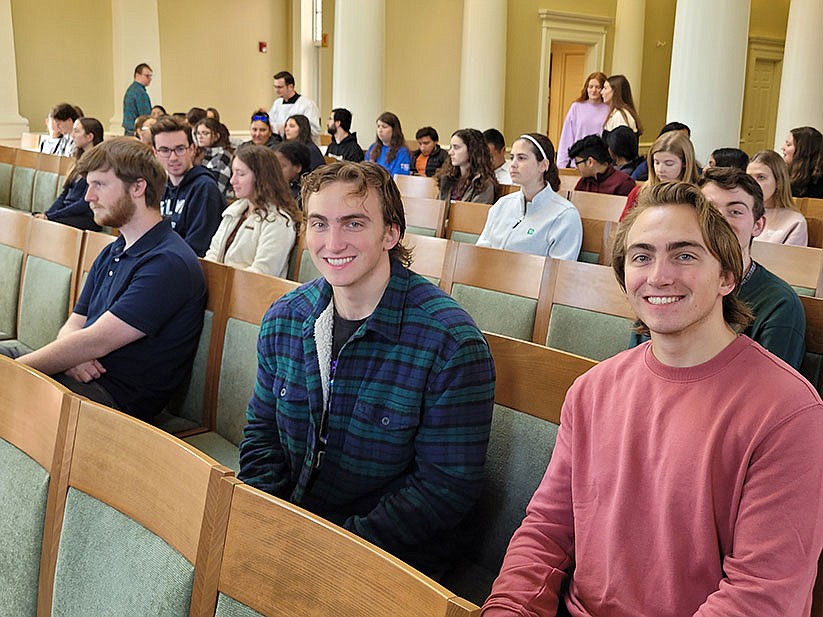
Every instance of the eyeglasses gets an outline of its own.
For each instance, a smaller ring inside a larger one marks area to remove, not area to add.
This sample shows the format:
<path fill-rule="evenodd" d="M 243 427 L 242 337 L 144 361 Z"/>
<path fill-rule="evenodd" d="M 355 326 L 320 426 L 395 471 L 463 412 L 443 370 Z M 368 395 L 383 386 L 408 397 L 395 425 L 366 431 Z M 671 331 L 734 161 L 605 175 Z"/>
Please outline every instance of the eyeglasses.
<path fill-rule="evenodd" d="M 269 123 L 270 120 L 268 114 L 258 114 L 252 116 L 252 122 L 256 121 L 260 121 L 264 122 Z"/>
<path fill-rule="evenodd" d="M 575 159 L 575 165 L 578 167 L 586 163 L 587 161 L 587 159 Z"/>
<path fill-rule="evenodd" d="M 174 148 L 161 147 L 156 149 L 158 155 L 164 158 L 169 158 L 172 152 L 176 154 L 178 157 L 182 157 L 188 150 L 189 146 L 180 145 Z"/>

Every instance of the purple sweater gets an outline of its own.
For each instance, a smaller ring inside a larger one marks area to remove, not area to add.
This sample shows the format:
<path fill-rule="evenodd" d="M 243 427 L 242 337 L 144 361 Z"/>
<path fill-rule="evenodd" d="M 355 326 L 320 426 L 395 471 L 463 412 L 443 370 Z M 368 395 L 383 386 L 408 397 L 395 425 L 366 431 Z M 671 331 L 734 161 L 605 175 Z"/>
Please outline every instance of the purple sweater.
<path fill-rule="evenodd" d="M 589 135 L 601 134 L 610 107 L 603 103 L 573 102 L 564 122 L 559 143 L 557 149 L 557 164 L 559 168 L 571 167 L 568 152 L 569 148 L 577 141 Z"/>

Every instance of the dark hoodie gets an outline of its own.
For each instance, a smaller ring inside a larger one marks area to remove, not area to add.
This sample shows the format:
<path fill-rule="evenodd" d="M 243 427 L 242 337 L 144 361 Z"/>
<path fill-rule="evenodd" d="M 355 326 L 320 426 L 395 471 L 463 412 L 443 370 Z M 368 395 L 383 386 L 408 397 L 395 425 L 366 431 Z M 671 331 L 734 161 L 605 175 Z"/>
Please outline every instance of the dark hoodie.
<path fill-rule="evenodd" d="M 172 228 L 183 237 L 199 257 L 204 256 L 217 229 L 221 220 L 221 215 L 226 203 L 211 172 L 204 167 L 198 165 L 186 172 L 179 185 L 174 186 L 169 178 L 167 181 L 161 202 L 161 212 L 164 217 L 170 219 Z"/>
<path fill-rule="evenodd" d="M 327 155 L 336 157 L 355 162 L 360 162 L 364 160 L 364 152 L 357 142 L 356 133 L 351 133 L 338 144 L 333 137 L 331 142 L 327 149 Z"/>

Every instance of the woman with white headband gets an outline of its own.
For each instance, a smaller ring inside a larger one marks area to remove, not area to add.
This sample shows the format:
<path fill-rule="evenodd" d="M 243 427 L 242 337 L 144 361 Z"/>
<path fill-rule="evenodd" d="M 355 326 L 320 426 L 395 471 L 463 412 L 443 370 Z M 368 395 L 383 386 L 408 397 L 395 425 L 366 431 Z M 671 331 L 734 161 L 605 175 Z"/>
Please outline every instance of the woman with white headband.
<path fill-rule="evenodd" d="M 536 133 L 523 134 L 514 143 L 511 150 L 510 174 L 514 183 L 521 186 L 521 191 L 509 194 L 499 199 L 489 211 L 486 223 L 477 245 L 576 261 L 582 244 L 582 225 L 579 213 L 573 204 L 556 193 L 560 186 L 559 174 L 555 161 L 555 150 L 550 140 L 544 135 Z"/>

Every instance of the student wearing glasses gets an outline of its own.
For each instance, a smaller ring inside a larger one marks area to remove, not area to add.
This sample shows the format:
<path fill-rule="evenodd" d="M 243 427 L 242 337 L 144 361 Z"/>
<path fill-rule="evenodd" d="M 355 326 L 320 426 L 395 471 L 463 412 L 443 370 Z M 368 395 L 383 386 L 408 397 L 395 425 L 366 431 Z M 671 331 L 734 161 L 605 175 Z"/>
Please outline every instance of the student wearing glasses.
<path fill-rule="evenodd" d="M 199 257 L 204 255 L 220 223 L 221 215 L 226 203 L 211 172 L 203 166 L 193 164 L 195 153 L 191 128 L 188 124 L 168 115 L 158 120 L 151 130 L 155 154 L 167 172 L 168 178 L 161 200 L 161 212 L 164 218 L 170 219 L 172 228 L 185 239 Z"/>
<path fill-rule="evenodd" d="M 124 95 L 123 106 L 123 117 L 122 124 L 125 136 L 133 136 L 135 119 L 141 115 L 153 115 L 153 110 L 150 98 L 146 89 L 150 84 L 153 78 L 153 72 L 150 66 L 144 63 L 139 63 L 134 70 L 134 81 L 127 89 Z"/>
<path fill-rule="evenodd" d="M 233 151 L 224 126 L 216 120 L 207 117 L 202 119 L 194 125 L 194 135 L 197 147 L 197 158 L 203 166 L 212 171 L 221 193 L 227 198 L 232 196 L 232 188 L 229 182 L 232 175 L 231 165 L 233 156 Z"/>

